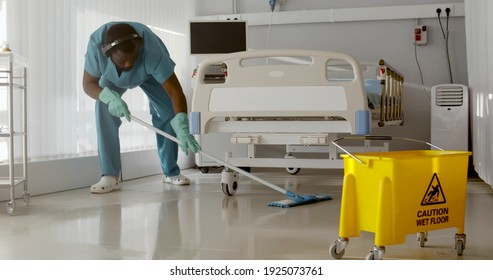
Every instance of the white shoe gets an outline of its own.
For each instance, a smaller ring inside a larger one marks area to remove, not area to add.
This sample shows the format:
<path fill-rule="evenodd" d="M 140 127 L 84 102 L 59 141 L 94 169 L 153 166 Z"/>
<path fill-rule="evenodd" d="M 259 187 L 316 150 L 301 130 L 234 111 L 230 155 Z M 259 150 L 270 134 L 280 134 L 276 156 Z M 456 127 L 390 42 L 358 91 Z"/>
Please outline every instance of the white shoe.
<path fill-rule="evenodd" d="M 101 180 L 97 183 L 91 186 L 90 188 L 90 192 L 98 194 L 107 193 L 112 191 L 119 190 L 121 187 L 117 178 L 113 176 L 102 176 Z"/>
<path fill-rule="evenodd" d="M 169 176 L 163 175 L 163 182 L 166 183 L 170 183 L 174 185 L 189 185 L 190 183 L 190 179 L 187 177 L 183 175 L 180 174 L 176 176 Z"/>

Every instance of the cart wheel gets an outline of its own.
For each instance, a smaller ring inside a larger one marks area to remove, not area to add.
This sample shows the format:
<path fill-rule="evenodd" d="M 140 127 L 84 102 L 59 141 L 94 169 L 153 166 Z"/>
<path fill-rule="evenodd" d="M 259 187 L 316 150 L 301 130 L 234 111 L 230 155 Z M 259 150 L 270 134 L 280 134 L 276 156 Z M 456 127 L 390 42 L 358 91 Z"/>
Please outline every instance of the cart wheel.
<path fill-rule="evenodd" d="M 419 243 L 420 247 L 425 247 L 425 243 L 427 240 L 427 232 L 420 232 L 418 233 L 417 234 L 417 240 Z"/>
<path fill-rule="evenodd" d="M 375 260 L 375 256 L 373 250 L 370 250 L 370 251 L 365 258 L 365 260 Z"/>
<path fill-rule="evenodd" d="M 330 252 L 333 258 L 338 259 L 342 258 L 345 253 L 345 249 L 348 243 L 349 243 L 349 239 L 344 237 L 339 237 L 330 247 Z"/>
<path fill-rule="evenodd" d="M 23 199 L 26 205 L 29 205 L 30 203 L 31 198 L 29 193 L 25 192 L 23 192 Z"/>
<path fill-rule="evenodd" d="M 286 170 L 289 174 L 294 175 L 298 174 L 300 170 L 300 168 L 299 168 L 290 167 L 286 168 Z"/>
<path fill-rule="evenodd" d="M 382 260 L 385 252 L 385 247 L 381 246 L 377 246 L 373 248 L 375 249 L 370 250 L 368 254 L 365 259 L 368 260 Z"/>
<path fill-rule="evenodd" d="M 9 215 L 13 215 L 15 211 L 15 200 L 11 199 L 13 200 L 10 200 L 7 204 L 7 212 Z"/>
<path fill-rule="evenodd" d="M 457 240 L 456 243 L 457 254 L 458 256 L 462 256 L 463 254 L 464 245 L 464 241 L 462 240 Z"/>
<path fill-rule="evenodd" d="M 462 256 L 463 254 L 463 250 L 465 249 L 466 245 L 466 235 L 464 234 L 456 234 L 455 237 L 455 247 L 457 251 L 457 255 Z"/>
<path fill-rule="evenodd" d="M 330 246 L 330 252 L 331 256 L 335 259 L 340 259 L 344 256 L 345 252 L 345 248 L 343 249 L 339 252 L 337 252 L 337 240 L 335 243 Z"/>
<path fill-rule="evenodd" d="M 201 172 L 201 173 L 205 174 L 209 172 L 209 168 L 207 167 L 199 167 L 199 169 Z"/>

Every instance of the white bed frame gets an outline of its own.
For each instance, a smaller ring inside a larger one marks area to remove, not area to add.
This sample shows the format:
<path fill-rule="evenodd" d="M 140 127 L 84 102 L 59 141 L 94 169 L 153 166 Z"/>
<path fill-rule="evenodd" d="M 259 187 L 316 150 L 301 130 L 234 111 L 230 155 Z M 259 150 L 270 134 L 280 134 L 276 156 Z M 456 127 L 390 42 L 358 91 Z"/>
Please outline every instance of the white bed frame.
<path fill-rule="evenodd" d="M 369 108 L 360 63 L 350 55 L 344 53 L 308 50 L 277 49 L 240 52 L 210 57 L 202 62 L 198 68 L 192 102 L 191 123 L 192 133 L 199 135 L 221 132 L 232 133 L 231 143 L 247 145 L 247 157 L 233 157 L 230 153 L 225 159 L 236 166 L 285 167 L 291 173 L 292 168 L 343 168 L 342 162 L 337 153 L 336 147 L 329 145 L 339 134 L 370 135 L 372 126 L 378 126 L 402 124 L 402 80 L 397 82 L 387 77 L 389 73 L 398 73 L 381 60 L 379 78 L 382 83 L 382 108 L 378 109 L 379 120 L 372 121 L 372 113 Z M 286 156 L 282 158 L 257 157 L 256 152 L 257 145 L 286 145 Z M 349 66 L 352 78 L 346 79 L 328 76 L 328 67 L 334 62 Z M 294 152 L 328 153 L 330 157 L 321 159 L 303 159 L 292 156 Z M 383 146 L 371 147 L 368 141 L 361 147 L 351 148 L 351 151 L 376 151 L 389 150 L 386 142 Z"/>

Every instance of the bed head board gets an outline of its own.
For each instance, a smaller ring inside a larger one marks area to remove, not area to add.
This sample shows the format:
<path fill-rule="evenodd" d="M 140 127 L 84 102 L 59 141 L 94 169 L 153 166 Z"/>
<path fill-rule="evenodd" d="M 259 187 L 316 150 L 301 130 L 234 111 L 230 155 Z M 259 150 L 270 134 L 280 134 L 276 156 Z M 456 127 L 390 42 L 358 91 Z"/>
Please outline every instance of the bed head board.
<path fill-rule="evenodd" d="M 198 68 L 192 103 L 192 129 L 195 134 L 208 133 L 208 128 L 210 121 L 216 118 L 310 118 L 317 117 L 326 119 L 337 117 L 350 123 L 352 134 L 367 134 L 358 130 L 369 129 L 371 125 L 362 129 L 371 119 L 367 121 L 367 99 L 364 88 L 364 82 L 359 62 L 347 53 L 307 50 L 279 49 L 240 52 L 211 57 L 203 61 Z M 345 65 L 344 78 L 338 74 L 337 66 L 341 64 Z M 328 71 L 333 68 L 334 72 Z"/>

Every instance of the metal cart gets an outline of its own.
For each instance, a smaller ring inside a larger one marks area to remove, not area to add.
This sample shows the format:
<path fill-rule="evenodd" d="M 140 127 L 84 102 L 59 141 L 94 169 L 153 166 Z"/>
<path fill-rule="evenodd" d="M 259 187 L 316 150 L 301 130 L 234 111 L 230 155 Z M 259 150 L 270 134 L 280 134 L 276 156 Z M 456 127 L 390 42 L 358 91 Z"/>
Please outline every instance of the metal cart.
<path fill-rule="evenodd" d="M 0 94 L 1 100 L 0 104 L 6 104 L 3 109 L 0 105 L 0 145 L 2 142 L 5 144 L 0 146 L 0 162 L 6 160 L 8 167 L 8 174 L 2 171 L 0 178 L 0 188 L 10 188 L 10 199 L 7 205 L 7 211 L 11 216 L 15 211 L 15 187 L 23 184 L 23 199 L 27 206 L 30 201 L 30 196 L 28 192 L 27 169 L 27 73 L 27 61 L 22 57 L 10 51 L 0 51 Z"/>
<path fill-rule="evenodd" d="M 421 248 L 425 245 L 427 231 L 456 227 L 455 246 L 458 255 L 462 255 L 465 248 L 466 238 L 464 231 L 468 159 L 472 152 L 466 151 L 445 151 L 429 143 L 406 138 L 401 139 L 425 143 L 440 150 L 416 150 L 352 154 L 348 153 L 341 155 L 344 159 L 344 175 L 340 219 L 339 237 L 330 248 L 331 256 L 339 260 L 343 256 L 350 237 L 356 237 L 363 231 L 375 233 L 374 247 L 365 258 L 371 260 L 381 260 L 385 251 L 385 246 L 404 243 L 406 234 L 417 234 Z M 379 139 L 391 140 L 391 137 L 374 138 Z M 344 150 L 338 145 L 333 141 L 335 145 Z"/>

